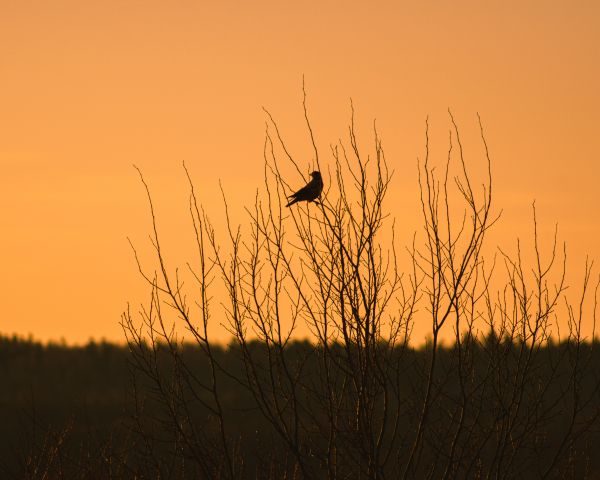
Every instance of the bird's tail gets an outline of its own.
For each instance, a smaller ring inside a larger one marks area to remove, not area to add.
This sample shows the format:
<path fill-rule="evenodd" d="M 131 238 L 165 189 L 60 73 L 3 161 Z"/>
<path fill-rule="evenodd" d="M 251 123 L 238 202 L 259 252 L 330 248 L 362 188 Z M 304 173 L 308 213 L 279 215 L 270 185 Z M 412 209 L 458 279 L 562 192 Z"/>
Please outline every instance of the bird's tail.
<path fill-rule="evenodd" d="M 294 198 L 286 204 L 286 207 L 289 207 L 294 204 L 298 202 L 299 200 L 296 198 Z"/>

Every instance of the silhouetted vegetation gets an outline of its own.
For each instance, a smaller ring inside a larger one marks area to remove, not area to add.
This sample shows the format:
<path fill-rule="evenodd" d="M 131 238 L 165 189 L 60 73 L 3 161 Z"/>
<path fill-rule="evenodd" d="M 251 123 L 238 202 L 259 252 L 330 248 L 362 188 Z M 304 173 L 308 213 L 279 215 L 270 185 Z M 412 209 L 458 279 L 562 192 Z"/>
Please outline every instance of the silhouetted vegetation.
<path fill-rule="evenodd" d="M 226 226 L 223 241 L 200 205 L 188 170 L 191 230 L 197 249 L 196 258 L 187 264 L 186 273 L 170 265 L 162 245 L 149 185 L 139 171 L 149 204 L 154 266 L 143 265 L 132 244 L 141 276 L 147 283 L 151 299 L 134 314 L 128 306 L 121 319 L 127 349 L 104 344 L 75 349 L 5 339 L 1 353 L 7 433 L 3 447 L 7 475 L 29 478 L 331 478 L 593 478 L 600 474 L 600 462 L 594 454 L 600 428 L 600 360 L 594 340 L 599 282 L 592 282 L 592 262 L 586 263 L 576 298 L 566 296 L 566 249 L 561 253 L 555 236 L 548 256 L 542 255 L 533 208 L 534 239 L 528 256 L 519 241 L 515 256 L 499 250 L 485 256 L 487 235 L 500 216 L 492 210 L 492 166 L 480 121 L 485 171 L 479 185 L 469 173 L 457 126 L 450 113 L 449 149 L 440 170 L 430 160 L 427 128 L 424 160 L 417 165 L 423 227 L 404 250 L 409 262 L 400 263 L 395 228 L 385 203 L 392 176 L 376 128 L 373 152 L 365 154 L 359 146 L 352 116 L 347 141 L 331 146 L 330 169 L 324 169 L 304 103 L 309 144 L 313 152 L 311 171 L 323 172 L 324 189 L 318 197 L 286 208 L 290 172 L 303 173 L 269 113 L 264 152 L 264 187 L 247 210 L 246 228 L 233 226 L 224 196 Z M 221 322 L 232 334 L 227 349 L 212 341 L 210 324 Z M 415 349 L 412 332 L 416 323 L 427 327 L 428 339 L 424 347 Z M 299 324 L 311 334 L 310 342 L 295 340 Z M 215 282 L 220 284 L 220 299 L 213 299 Z"/>
<path fill-rule="evenodd" d="M 170 423 L 172 405 L 165 404 L 163 393 L 154 389 L 151 383 L 138 386 L 140 404 L 136 412 L 128 347 L 101 343 L 78 348 L 55 345 L 44 346 L 29 340 L 2 337 L 0 355 L 2 419 L 1 475 L 10 478 L 91 478 L 156 477 L 156 473 L 192 478 L 203 475 L 191 458 L 218 459 L 214 451 L 188 452 L 190 459 L 180 458 L 176 446 L 181 439 Z M 600 470 L 600 461 L 594 447 L 600 440 L 598 428 L 600 353 L 597 344 L 582 343 L 579 347 L 587 362 L 573 391 L 573 349 L 567 342 L 548 345 L 537 350 L 530 379 L 520 379 L 518 360 L 522 346 L 488 335 L 482 344 L 462 345 L 474 367 L 470 383 L 481 388 L 471 410 L 466 412 L 467 434 L 481 451 L 460 453 L 474 462 L 460 476 L 477 476 L 482 467 L 501 461 L 495 448 L 513 416 L 511 437 L 515 450 L 502 453 L 515 465 L 512 476 L 523 478 L 537 477 L 552 461 L 569 429 L 574 434 L 564 447 L 569 454 L 556 466 L 569 477 L 580 478 Z M 215 348 L 214 356 L 227 372 L 218 371 L 222 406 L 227 418 L 227 435 L 236 441 L 236 451 L 245 477 L 279 477 L 295 463 L 287 457 L 287 447 L 278 440 L 278 432 L 260 411 L 260 406 L 244 384 L 245 359 L 238 346 Z M 455 367 L 459 353 L 456 347 L 438 348 L 439 364 L 434 383 L 440 387 L 429 421 L 435 426 L 421 454 L 434 475 L 451 453 L 447 440 L 461 396 L 461 383 Z M 408 414 L 423 401 L 422 379 L 432 356 L 431 348 L 396 350 L 390 358 L 403 372 L 398 385 L 402 391 L 391 408 L 405 410 L 394 437 L 390 434 L 383 440 L 398 443 L 386 447 L 402 460 L 408 453 L 402 441 L 414 434 L 416 418 Z M 303 366 L 299 398 L 304 407 L 299 421 L 316 429 L 302 432 L 318 453 L 327 439 L 317 428 L 328 420 L 312 417 L 318 409 L 311 406 L 328 398 L 319 377 L 322 350 L 306 342 L 291 342 L 287 347 L 287 362 Z M 205 400 L 184 392 L 179 400 L 191 411 L 191 427 L 199 429 L 192 435 L 217 436 L 214 414 Z M 179 353 L 198 382 L 208 382 L 211 375 L 210 360 L 200 347 L 186 344 Z M 165 344 L 156 353 L 164 384 L 174 385 L 174 356 Z M 253 341 L 249 346 L 257 364 L 269 365 L 267 345 Z M 315 456 L 313 469 L 320 472 L 325 459 Z M 333 356 L 342 355 L 342 344 L 330 345 Z M 576 401 L 580 401 L 575 425 L 570 425 Z M 358 472 L 360 466 L 349 464 L 337 468 Z M 516 392 L 521 398 L 517 406 L 513 398 Z M 285 392 L 275 392 L 284 403 Z M 370 413 L 375 416 L 383 414 L 376 408 Z M 345 373 L 333 370 L 340 379 Z"/>

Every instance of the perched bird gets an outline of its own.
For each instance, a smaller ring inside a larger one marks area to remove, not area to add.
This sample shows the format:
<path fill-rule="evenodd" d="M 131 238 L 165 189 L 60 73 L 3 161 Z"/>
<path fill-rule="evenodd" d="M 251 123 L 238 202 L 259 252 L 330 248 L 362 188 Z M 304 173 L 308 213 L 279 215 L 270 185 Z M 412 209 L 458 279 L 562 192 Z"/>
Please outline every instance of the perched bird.
<path fill-rule="evenodd" d="M 287 198 L 292 200 L 285 206 L 288 207 L 299 201 L 307 201 L 311 202 L 315 200 L 320 196 L 323 189 L 323 183 L 321 175 L 319 171 L 314 171 L 309 175 L 313 178 L 308 184 Z"/>

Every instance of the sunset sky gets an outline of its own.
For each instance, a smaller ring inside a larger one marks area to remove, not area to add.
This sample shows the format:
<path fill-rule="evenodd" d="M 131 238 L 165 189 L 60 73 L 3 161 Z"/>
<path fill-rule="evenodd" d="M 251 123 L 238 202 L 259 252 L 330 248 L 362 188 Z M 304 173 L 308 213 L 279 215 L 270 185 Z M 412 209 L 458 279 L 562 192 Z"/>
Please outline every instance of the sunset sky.
<path fill-rule="evenodd" d="M 127 240 L 146 249 L 150 225 L 145 194 L 133 165 L 140 167 L 150 185 L 172 265 L 183 264 L 188 258 L 190 223 L 187 212 L 186 180 L 181 164 L 185 160 L 203 202 L 217 227 L 222 226 L 219 180 L 227 194 L 236 220 L 240 222 L 263 178 L 264 106 L 276 119 L 292 150 L 308 172 L 311 160 L 302 111 L 302 80 L 304 75 L 313 126 L 326 163 L 328 146 L 346 135 L 352 97 L 361 139 L 370 146 L 372 123 L 376 118 L 388 162 L 394 170 L 393 198 L 416 198 L 416 160 L 423 157 L 425 120 L 429 116 L 433 155 L 444 160 L 449 126 L 447 109 L 452 111 L 464 135 L 463 144 L 475 169 L 482 161 L 476 113 L 481 116 L 493 162 L 495 205 L 504 212 L 493 238 L 500 246 L 513 246 L 517 237 L 531 240 L 531 204 L 535 199 L 541 230 L 547 239 L 558 222 L 560 239 L 568 243 L 570 272 L 581 274 L 586 253 L 600 262 L 600 3 L 596 1 L 321 1 L 297 2 L 275 1 L 53 1 L 1 0 L 0 5 L 0 249 L 0 333 L 81 343 L 91 338 L 121 341 L 120 315 L 130 301 L 133 309 L 148 298 Z M 419 225 L 416 203 L 407 201 L 392 209 L 400 228 L 400 242 L 408 244 Z"/>

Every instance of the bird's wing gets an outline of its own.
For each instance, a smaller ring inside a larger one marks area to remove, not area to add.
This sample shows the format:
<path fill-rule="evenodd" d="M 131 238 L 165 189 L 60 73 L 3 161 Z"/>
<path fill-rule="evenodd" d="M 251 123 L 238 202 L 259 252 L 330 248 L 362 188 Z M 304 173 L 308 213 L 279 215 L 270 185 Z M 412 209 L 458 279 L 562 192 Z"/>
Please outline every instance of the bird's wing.
<path fill-rule="evenodd" d="M 296 198 L 301 196 L 307 193 L 313 188 L 314 180 L 311 180 L 308 184 L 296 192 L 289 196 L 287 197 L 290 198 Z"/>

